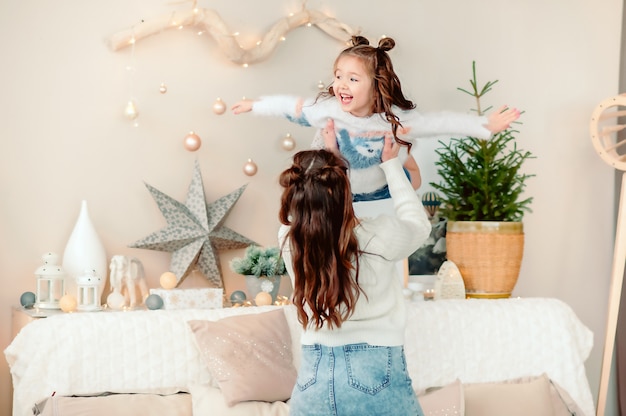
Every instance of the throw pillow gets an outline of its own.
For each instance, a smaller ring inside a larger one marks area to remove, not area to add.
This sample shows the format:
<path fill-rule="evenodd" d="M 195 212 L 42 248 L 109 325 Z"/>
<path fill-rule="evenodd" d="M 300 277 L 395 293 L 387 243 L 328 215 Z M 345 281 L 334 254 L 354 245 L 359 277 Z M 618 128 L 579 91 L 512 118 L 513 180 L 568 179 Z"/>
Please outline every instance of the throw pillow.
<path fill-rule="evenodd" d="M 584 412 L 582 410 L 565 389 L 561 387 L 558 383 L 553 380 L 550 380 L 551 386 L 551 395 L 554 407 L 555 416 L 567 416 L 584 415 Z"/>
<path fill-rule="evenodd" d="M 105 394 L 97 396 L 66 396 L 54 395 L 37 404 L 33 409 L 33 414 L 43 416 L 56 416 L 60 415 L 67 416 L 107 416 L 114 415 L 119 416 L 152 415 L 185 416 L 192 414 L 192 399 L 190 394 L 182 393 L 169 395 L 147 394 Z"/>
<path fill-rule="evenodd" d="M 193 384 L 188 387 L 191 394 L 192 406 L 192 415 L 199 415 L 234 416 L 289 416 L 289 407 L 288 403 L 280 401 L 273 402 L 251 401 L 241 402 L 232 406 L 228 406 L 222 393 L 219 388 L 208 385 Z"/>
<path fill-rule="evenodd" d="M 554 416 L 554 410 L 550 382 L 546 374 L 526 381 L 512 381 L 500 383 L 484 383 L 464 384 L 465 416 L 500 416 L 504 415 L 511 416 Z"/>
<path fill-rule="evenodd" d="M 452 383 L 440 388 L 433 389 L 429 389 L 424 393 L 418 395 L 418 400 L 423 410 L 424 416 L 463 416 L 465 411 L 463 386 L 458 379 Z"/>
<path fill-rule="evenodd" d="M 193 320 L 188 322 L 203 360 L 216 380 L 229 406 L 244 401 L 283 401 L 289 399 L 296 381 L 297 373 L 293 363 L 290 331 L 282 308 L 267 312 L 233 316 L 216 321 Z"/>

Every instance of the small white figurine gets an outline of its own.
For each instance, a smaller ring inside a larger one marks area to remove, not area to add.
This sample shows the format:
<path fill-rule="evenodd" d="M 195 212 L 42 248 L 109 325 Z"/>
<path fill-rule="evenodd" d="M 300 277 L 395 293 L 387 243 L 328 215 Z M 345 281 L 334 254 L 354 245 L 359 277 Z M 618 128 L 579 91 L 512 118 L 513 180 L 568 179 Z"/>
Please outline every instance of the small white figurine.
<path fill-rule="evenodd" d="M 120 255 L 116 255 L 112 257 L 110 264 L 110 283 L 112 292 L 124 296 L 125 303 L 132 308 L 142 304 L 144 300 L 149 294 L 149 292 L 144 274 L 144 269 L 142 264 L 137 258 Z M 141 297 L 138 301 L 136 291 L 138 286 L 141 293 Z"/>
<path fill-rule="evenodd" d="M 435 300 L 442 299 L 465 299 L 466 293 L 464 284 L 461 273 L 455 263 L 447 259 L 441 266 L 437 274 L 435 285 L 434 298 Z"/>

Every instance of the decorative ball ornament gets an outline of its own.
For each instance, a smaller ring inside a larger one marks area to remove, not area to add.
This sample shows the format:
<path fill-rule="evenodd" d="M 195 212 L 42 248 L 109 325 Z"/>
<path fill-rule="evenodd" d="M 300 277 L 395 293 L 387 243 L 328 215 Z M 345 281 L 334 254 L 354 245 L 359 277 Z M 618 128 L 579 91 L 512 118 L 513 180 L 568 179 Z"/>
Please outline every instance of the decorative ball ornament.
<path fill-rule="evenodd" d="M 283 138 L 281 144 L 281 146 L 284 150 L 289 151 L 293 150 L 295 148 L 296 144 L 295 140 L 293 138 L 290 133 L 287 133 Z"/>
<path fill-rule="evenodd" d="M 129 100 L 125 108 L 124 114 L 128 120 L 135 120 L 138 116 L 138 111 L 135 103 L 133 100 Z"/>
<path fill-rule="evenodd" d="M 25 308 L 32 308 L 34 305 L 36 301 L 36 297 L 35 293 L 31 292 L 25 292 L 21 295 L 20 300 L 20 304 Z"/>
<path fill-rule="evenodd" d="M 159 89 L 159 91 L 161 94 L 165 94 L 167 91 L 167 86 L 163 83 L 161 83 Z"/>
<path fill-rule="evenodd" d="M 257 173 L 258 169 L 258 168 L 256 164 L 252 159 L 248 159 L 246 163 L 244 164 L 243 171 L 247 176 L 253 176 Z"/>
<path fill-rule="evenodd" d="M 226 105 L 224 101 L 219 98 L 217 98 L 212 107 L 214 113 L 218 115 L 223 115 L 226 110 Z"/>
<path fill-rule="evenodd" d="M 320 90 L 324 90 L 325 88 L 325 87 L 324 83 L 320 80 L 317 85 L 317 88 Z"/>
<path fill-rule="evenodd" d="M 191 152 L 195 151 L 199 149 L 201 145 L 201 140 L 199 136 L 192 131 L 184 137 L 184 146 L 186 150 Z"/>
<path fill-rule="evenodd" d="M 68 294 L 67 294 L 62 297 L 61 298 L 59 302 L 60 307 L 63 312 L 72 312 L 76 311 L 77 307 L 77 300 L 75 296 Z"/>
<path fill-rule="evenodd" d="M 232 292 L 230 296 L 230 300 L 233 305 L 236 304 L 243 304 L 244 300 L 245 302 L 247 298 L 246 293 L 240 290 L 235 290 L 237 291 Z"/>
<path fill-rule="evenodd" d="M 426 192 L 422 197 L 422 203 L 428 214 L 431 218 L 435 216 L 441 204 L 441 201 L 438 196 L 435 192 Z"/>
<path fill-rule="evenodd" d="M 159 295 L 155 294 L 151 294 L 146 298 L 145 303 L 146 307 L 151 310 L 155 310 L 160 309 L 162 308 L 164 304 L 163 300 Z"/>
<path fill-rule="evenodd" d="M 258 306 L 262 306 L 271 305 L 272 303 L 272 297 L 270 293 L 265 292 L 261 291 L 256 295 L 255 300 L 255 304 Z"/>
<path fill-rule="evenodd" d="M 174 288 L 177 286 L 178 280 L 175 274 L 171 272 L 164 272 L 160 277 L 160 284 L 163 289 L 169 290 Z"/>
<path fill-rule="evenodd" d="M 126 301 L 124 296 L 120 293 L 116 292 L 111 292 L 107 297 L 107 303 L 108 307 L 114 310 L 122 310 L 125 305 Z"/>

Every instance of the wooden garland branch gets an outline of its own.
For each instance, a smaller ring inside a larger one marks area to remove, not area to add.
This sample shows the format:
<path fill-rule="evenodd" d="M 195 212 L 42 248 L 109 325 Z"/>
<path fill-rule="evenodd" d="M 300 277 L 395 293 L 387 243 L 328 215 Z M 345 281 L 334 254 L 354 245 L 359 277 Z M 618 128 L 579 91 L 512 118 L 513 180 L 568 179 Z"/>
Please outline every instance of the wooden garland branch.
<path fill-rule="evenodd" d="M 231 32 L 219 14 L 211 9 L 194 9 L 178 12 L 149 21 L 119 32 L 111 36 L 108 41 L 110 48 L 115 51 L 131 45 L 144 38 L 165 30 L 190 26 L 198 27 L 209 33 L 217 43 L 220 49 L 231 62 L 238 64 L 249 64 L 265 60 L 283 39 L 286 34 L 295 28 L 313 25 L 332 37 L 345 43 L 354 35 L 360 34 L 360 30 L 351 27 L 319 11 L 305 9 L 277 21 L 257 44 L 253 48 L 245 49 L 237 40 L 236 35 Z"/>

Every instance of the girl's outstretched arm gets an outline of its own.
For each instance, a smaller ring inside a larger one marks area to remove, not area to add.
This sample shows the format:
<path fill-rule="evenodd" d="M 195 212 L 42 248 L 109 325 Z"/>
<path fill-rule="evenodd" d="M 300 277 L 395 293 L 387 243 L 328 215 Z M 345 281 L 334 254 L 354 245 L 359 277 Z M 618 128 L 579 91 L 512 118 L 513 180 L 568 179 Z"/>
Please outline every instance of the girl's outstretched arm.
<path fill-rule="evenodd" d="M 488 122 L 485 126 L 487 129 L 493 133 L 497 133 L 504 130 L 509 128 L 511 123 L 517 120 L 520 116 L 520 111 L 514 108 L 508 108 L 508 106 L 504 105 L 494 112 L 487 116 Z"/>
<path fill-rule="evenodd" d="M 240 114 L 246 112 L 250 112 L 252 109 L 253 104 L 254 100 L 246 99 L 244 99 L 234 104 L 231 108 L 232 112 L 235 114 Z"/>

